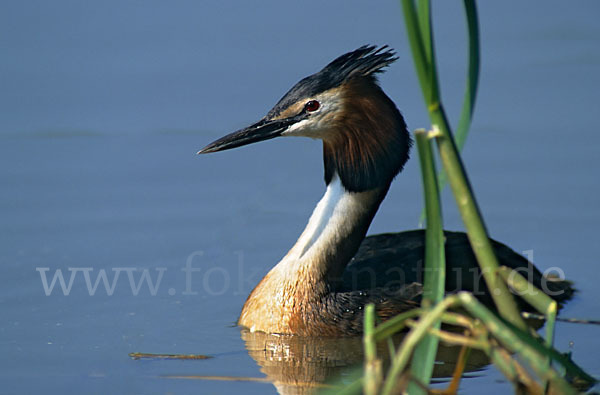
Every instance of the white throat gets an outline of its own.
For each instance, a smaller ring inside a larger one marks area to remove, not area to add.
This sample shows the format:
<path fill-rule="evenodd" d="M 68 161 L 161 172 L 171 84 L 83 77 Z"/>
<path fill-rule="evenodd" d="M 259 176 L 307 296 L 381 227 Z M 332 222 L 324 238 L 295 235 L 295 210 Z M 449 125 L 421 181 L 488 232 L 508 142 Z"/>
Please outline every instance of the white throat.
<path fill-rule="evenodd" d="M 347 219 L 349 214 L 356 210 L 356 203 L 349 193 L 345 190 L 337 175 L 328 186 L 324 195 L 315 208 L 311 216 L 305 229 L 292 249 L 296 258 L 300 258 L 306 254 L 319 241 L 325 239 L 329 239 L 339 233 Z"/>
<path fill-rule="evenodd" d="M 326 259 L 333 255 L 333 251 L 352 233 L 364 217 L 371 215 L 374 198 L 377 193 L 373 191 L 359 193 L 347 192 L 336 174 L 328 185 L 324 195 L 315 208 L 306 227 L 294 246 L 277 266 L 315 265 L 322 266 L 327 264 Z"/>

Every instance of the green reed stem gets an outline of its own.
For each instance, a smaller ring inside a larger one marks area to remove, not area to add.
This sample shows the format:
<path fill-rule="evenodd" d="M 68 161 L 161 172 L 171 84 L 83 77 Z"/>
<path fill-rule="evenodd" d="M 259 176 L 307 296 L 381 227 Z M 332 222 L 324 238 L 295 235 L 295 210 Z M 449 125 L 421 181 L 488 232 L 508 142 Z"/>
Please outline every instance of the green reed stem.
<path fill-rule="evenodd" d="M 430 77 L 430 63 L 426 60 L 428 59 L 423 38 L 420 31 L 420 25 L 413 0 L 401 0 L 401 4 L 403 8 L 403 12 L 405 17 L 405 24 L 408 32 L 408 36 L 415 64 L 417 74 L 425 100 L 427 106 L 432 100 L 432 95 L 431 86 L 433 81 Z M 434 49 L 431 45 L 431 51 Z"/>
<path fill-rule="evenodd" d="M 445 311 L 450 307 L 458 303 L 456 295 L 452 295 L 447 297 L 429 311 L 422 314 L 420 319 L 411 331 L 406 335 L 395 356 L 383 386 L 382 394 L 387 395 L 392 393 L 400 375 L 404 370 L 416 345 L 428 332 L 429 328 L 433 327 L 438 322 Z"/>
<path fill-rule="evenodd" d="M 468 31 L 468 67 L 467 80 L 462 109 L 455 136 L 457 146 L 460 151 L 462 149 L 466 140 L 471 123 L 473 115 L 478 87 L 480 66 L 480 55 L 479 30 L 477 12 L 475 0 L 464 0 L 464 4 Z"/>
<path fill-rule="evenodd" d="M 422 307 L 426 309 L 438 303 L 443 299 L 445 291 L 445 257 L 443 223 L 439 195 L 438 184 L 435 172 L 435 166 L 433 153 L 427 132 L 421 128 L 414 133 L 419 153 L 420 165 L 422 173 L 426 212 L 427 224 L 425 235 L 425 270 L 422 303 Z M 429 385 L 435 361 L 439 341 L 438 337 L 428 334 L 419 343 L 416 348 L 411 365 L 411 371 L 413 376 L 425 385 Z M 408 389 L 411 394 L 426 394 L 422 387 L 411 382 Z M 442 322 L 438 320 L 433 328 L 439 329 Z"/>
<path fill-rule="evenodd" d="M 510 288 L 539 312 L 545 315 L 546 319 L 546 332 L 545 345 L 550 349 L 553 345 L 554 332 L 557 310 L 557 302 L 540 290 L 535 287 L 526 279 L 516 271 L 502 265 L 499 269 L 499 273 Z M 548 357 L 545 364 L 549 367 L 551 366 L 551 359 Z M 548 388 L 548 383 L 544 382 L 544 387 Z"/>
<path fill-rule="evenodd" d="M 364 319 L 364 332 L 363 341 L 365 353 L 365 367 L 363 385 L 364 393 L 368 395 L 374 395 L 378 393 L 379 384 L 381 381 L 381 363 L 377 358 L 376 347 L 376 343 L 374 338 L 375 324 L 376 319 L 375 314 L 375 304 L 369 304 L 365 306 Z"/>
<path fill-rule="evenodd" d="M 425 304 L 432 305 L 439 302 L 443 299 L 445 291 L 445 245 L 442 214 L 433 153 L 429 139 L 429 134 L 422 129 L 415 132 L 416 139 L 422 173 L 424 196 L 427 218 L 427 226 L 425 234 L 426 249 L 425 252 L 425 272 L 423 298 Z"/>
<path fill-rule="evenodd" d="M 430 93 L 430 97 L 439 97 L 439 85 L 437 79 L 437 66 L 435 62 L 435 56 L 433 44 L 433 32 L 431 24 L 431 13 L 430 0 L 417 0 L 417 11 L 419 31 L 422 38 L 425 60 L 428 66 L 427 71 L 427 79 L 431 82 L 429 85 Z"/>
<path fill-rule="evenodd" d="M 462 151 L 467 138 L 473 115 L 479 80 L 480 62 L 479 37 L 479 29 L 476 5 L 474 0 L 464 0 L 468 34 L 468 68 L 466 86 L 461 113 L 454 137 L 458 151 Z M 444 171 L 441 168 L 438 173 L 439 187 L 440 191 L 444 188 L 448 180 Z M 423 209 L 420 222 L 424 222 L 425 216 L 425 209 Z"/>
<path fill-rule="evenodd" d="M 537 288 L 524 277 L 516 271 L 502 265 L 499 269 L 499 274 L 514 292 L 527 302 L 546 318 L 546 334 L 545 343 L 548 348 L 553 346 L 554 331 L 557 311 L 557 302 L 542 291 Z"/>
<path fill-rule="evenodd" d="M 501 316 L 519 328 L 525 328 L 526 325 L 518 311 L 516 303 L 503 280 L 497 276 L 498 262 L 493 251 L 486 229 L 460 157 L 439 95 L 439 89 L 431 86 L 437 85 L 437 79 L 428 78 L 435 62 L 435 55 L 433 47 L 433 36 L 429 35 L 430 40 L 429 44 L 424 44 L 424 37 L 422 37 L 419 19 L 415 9 L 413 0 L 401 0 L 404 12 L 409 40 L 421 86 L 433 126 L 433 130 L 439 130 L 439 136 L 436 140 L 442 163 L 449 180 L 471 244 L 489 290 Z M 431 47 L 430 63 L 425 48 Z"/>
<path fill-rule="evenodd" d="M 520 355 L 536 373 L 539 377 L 552 383 L 560 392 L 565 394 L 574 393 L 574 389 L 547 364 L 547 357 L 561 364 L 570 375 L 588 383 L 596 383 L 595 379 L 589 375 L 567 357 L 554 349 L 545 346 L 535 339 L 526 331 L 508 326 L 475 298 L 472 294 L 465 292 L 459 292 L 458 297 L 462 306 L 471 314 L 481 320 L 493 336 L 499 340 L 506 349 Z"/>
<path fill-rule="evenodd" d="M 389 337 L 396 333 L 401 331 L 407 327 L 407 320 L 418 316 L 423 313 L 423 309 L 413 309 L 406 312 L 399 314 L 388 320 L 384 322 L 375 328 L 374 335 L 375 341 L 380 341 Z"/>

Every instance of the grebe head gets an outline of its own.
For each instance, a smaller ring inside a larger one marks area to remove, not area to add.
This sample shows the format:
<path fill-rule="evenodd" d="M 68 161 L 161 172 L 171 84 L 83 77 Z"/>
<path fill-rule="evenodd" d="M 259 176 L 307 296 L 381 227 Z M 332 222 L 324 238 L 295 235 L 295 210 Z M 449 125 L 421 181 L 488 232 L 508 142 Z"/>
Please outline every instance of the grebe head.
<path fill-rule="evenodd" d="M 330 183 L 336 174 L 340 179 L 344 188 L 350 192 L 360 192 L 381 187 L 388 187 L 392 180 L 402 169 L 408 158 L 411 141 L 404 119 L 390 98 L 382 91 L 377 82 L 376 74 L 397 59 L 394 53 L 385 46 L 378 49 L 374 46 L 363 46 L 334 60 L 317 73 L 303 79 L 291 88 L 268 113 L 257 123 L 221 138 L 206 146 L 198 153 L 210 153 L 229 149 L 281 136 L 302 136 L 321 139 L 323 143 L 326 184 Z"/>

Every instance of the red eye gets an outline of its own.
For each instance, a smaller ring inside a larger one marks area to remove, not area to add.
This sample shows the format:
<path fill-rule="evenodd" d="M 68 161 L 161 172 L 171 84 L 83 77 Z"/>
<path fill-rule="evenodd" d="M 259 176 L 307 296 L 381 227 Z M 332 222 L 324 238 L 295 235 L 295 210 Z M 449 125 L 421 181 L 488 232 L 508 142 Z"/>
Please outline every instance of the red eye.
<path fill-rule="evenodd" d="M 314 100 L 309 100 L 305 105 L 305 109 L 309 112 L 313 112 L 319 109 L 320 108 L 320 104 L 318 101 Z"/>

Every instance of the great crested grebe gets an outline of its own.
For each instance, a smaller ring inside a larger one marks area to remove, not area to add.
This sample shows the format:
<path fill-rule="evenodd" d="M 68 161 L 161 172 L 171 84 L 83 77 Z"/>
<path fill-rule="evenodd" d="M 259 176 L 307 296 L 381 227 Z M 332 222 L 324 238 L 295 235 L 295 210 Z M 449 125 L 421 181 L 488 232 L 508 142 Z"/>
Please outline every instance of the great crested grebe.
<path fill-rule="evenodd" d="M 363 46 L 334 60 L 319 72 L 303 79 L 291 88 L 271 110 L 257 123 L 212 142 L 198 153 L 208 153 L 221 151 L 281 136 L 303 136 L 322 140 L 326 191 L 310 218 L 308 224 L 293 247 L 253 290 L 244 304 L 238 324 L 253 331 L 310 336 L 334 336 L 359 334 L 362 330 L 363 305 L 375 302 L 377 313 L 384 319 L 418 306 L 421 292 L 424 249 L 424 232 L 420 230 L 365 237 L 368 228 L 393 179 L 402 169 L 409 156 L 411 141 L 405 121 L 393 102 L 378 85 L 376 74 L 397 59 L 388 47 Z M 447 291 L 471 290 L 484 302 L 490 302 L 489 293 L 479 274 L 476 262 L 465 233 L 446 232 Z M 568 282 L 548 280 L 527 260 L 504 245 L 493 242 L 501 264 L 520 270 L 535 285 L 561 302 L 573 293 Z"/>

